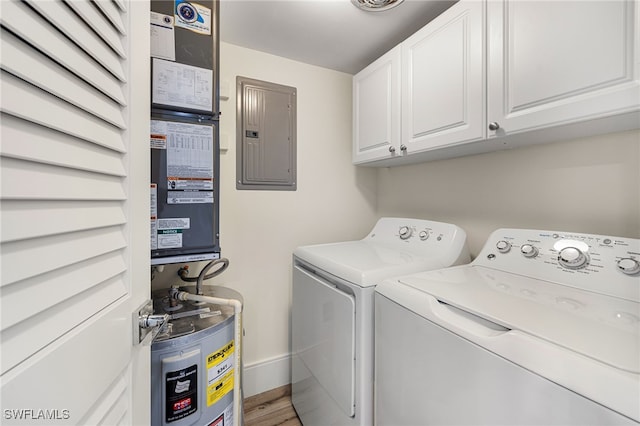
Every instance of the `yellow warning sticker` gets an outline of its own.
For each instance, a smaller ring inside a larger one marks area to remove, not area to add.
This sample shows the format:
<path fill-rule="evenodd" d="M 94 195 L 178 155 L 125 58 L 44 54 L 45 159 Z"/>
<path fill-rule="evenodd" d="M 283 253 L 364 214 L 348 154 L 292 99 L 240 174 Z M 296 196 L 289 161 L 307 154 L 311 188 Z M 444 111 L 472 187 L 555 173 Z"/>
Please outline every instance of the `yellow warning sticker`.
<path fill-rule="evenodd" d="M 217 351 L 212 353 L 207 356 L 207 407 L 214 404 L 234 388 L 234 353 L 235 347 L 233 339 Z"/>
<path fill-rule="evenodd" d="M 214 404 L 222 398 L 228 393 L 233 390 L 234 384 L 234 371 L 232 370 L 226 374 L 218 381 L 208 387 L 207 392 L 207 406 L 210 406 Z"/>
<path fill-rule="evenodd" d="M 212 353 L 207 356 L 207 368 L 210 368 L 214 366 L 219 363 L 225 358 L 231 357 L 234 351 L 234 341 L 232 340 L 217 351 Z"/>

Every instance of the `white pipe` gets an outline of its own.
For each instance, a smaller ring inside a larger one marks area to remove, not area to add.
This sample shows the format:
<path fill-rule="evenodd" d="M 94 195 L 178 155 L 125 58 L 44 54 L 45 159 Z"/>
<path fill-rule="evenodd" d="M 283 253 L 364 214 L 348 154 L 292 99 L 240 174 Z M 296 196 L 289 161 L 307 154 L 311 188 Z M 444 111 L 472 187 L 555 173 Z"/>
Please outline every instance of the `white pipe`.
<path fill-rule="evenodd" d="M 233 425 L 240 426 L 240 420 L 243 415 L 240 411 L 241 409 L 241 369 L 241 342 L 242 334 L 241 315 L 243 306 L 239 300 L 233 299 L 227 299 L 210 296 L 198 295 L 182 291 L 178 291 L 173 297 L 184 301 L 189 300 L 234 307 L 235 320 L 235 341 L 234 345 L 235 357 L 234 392 L 234 416 Z"/>

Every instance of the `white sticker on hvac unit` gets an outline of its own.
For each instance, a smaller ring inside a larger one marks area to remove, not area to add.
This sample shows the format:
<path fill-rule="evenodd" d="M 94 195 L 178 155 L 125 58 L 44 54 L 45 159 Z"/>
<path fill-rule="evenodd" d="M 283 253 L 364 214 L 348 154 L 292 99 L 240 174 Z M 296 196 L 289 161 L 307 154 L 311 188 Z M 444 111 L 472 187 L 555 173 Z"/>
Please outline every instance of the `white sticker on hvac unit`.
<path fill-rule="evenodd" d="M 185 229 L 190 229 L 190 218 L 167 218 L 165 219 L 158 219 L 158 230 Z"/>
<path fill-rule="evenodd" d="M 209 112 L 213 111 L 213 71 L 211 70 L 164 60 L 153 57 L 152 86 L 152 103 Z"/>
<path fill-rule="evenodd" d="M 161 139 L 163 134 L 166 138 L 167 186 L 168 190 L 213 190 L 213 166 L 214 152 L 213 127 L 209 125 L 201 125 L 155 120 L 151 120 L 151 135 L 156 139 Z"/>
<path fill-rule="evenodd" d="M 159 219 L 157 222 L 157 249 L 181 248 L 183 245 L 183 229 L 190 229 L 190 218 L 170 218 L 168 219 Z"/>
<path fill-rule="evenodd" d="M 201 34 L 211 35 L 211 9 L 205 7 L 199 4 L 182 0 L 175 0 L 175 18 L 176 26 L 188 29 L 194 32 Z"/>
<path fill-rule="evenodd" d="M 182 230 L 178 229 L 168 229 L 166 230 L 158 230 L 157 235 L 157 248 L 159 249 L 182 248 L 183 244 Z"/>
<path fill-rule="evenodd" d="M 167 204 L 213 204 L 214 202 L 213 191 L 168 191 Z"/>
<path fill-rule="evenodd" d="M 157 221 L 151 221 L 150 228 L 151 237 L 150 244 L 150 249 L 153 250 L 157 250 L 158 248 L 158 236 L 157 225 Z"/>
<path fill-rule="evenodd" d="M 151 250 L 157 250 L 157 184 L 151 183 L 150 186 L 150 235 L 151 239 L 150 242 Z"/>
<path fill-rule="evenodd" d="M 173 61 L 175 60 L 175 43 L 174 20 L 173 16 L 161 14 L 151 11 L 150 20 L 150 51 L 152 57 L 156 57 Z"/>
<path fill-rule="evenodd" d="M 166 150 L 167 144 L 167 136 L 164 134 L 154 134 L 153 131 L 150 135 L 150 148 L 153 149 L 157 149 Z"/>

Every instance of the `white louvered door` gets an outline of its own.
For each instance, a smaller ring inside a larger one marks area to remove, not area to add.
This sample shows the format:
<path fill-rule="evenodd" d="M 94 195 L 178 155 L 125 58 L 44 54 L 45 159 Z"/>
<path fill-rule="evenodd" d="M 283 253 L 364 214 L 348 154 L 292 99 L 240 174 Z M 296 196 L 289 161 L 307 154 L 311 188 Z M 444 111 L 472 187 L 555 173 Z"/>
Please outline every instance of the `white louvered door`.
<path fill-rule="evenodd" d="M 1 418 L 1 424 L 149 424 L 149 347 L 133 344 L 132 314 L 149 296 L 149 197 L 148 182 L 149 160 L 149 5 L 147 1 L 109 0 L 1 0 L 0 7 L 1 37 L 0 198 Z"/>

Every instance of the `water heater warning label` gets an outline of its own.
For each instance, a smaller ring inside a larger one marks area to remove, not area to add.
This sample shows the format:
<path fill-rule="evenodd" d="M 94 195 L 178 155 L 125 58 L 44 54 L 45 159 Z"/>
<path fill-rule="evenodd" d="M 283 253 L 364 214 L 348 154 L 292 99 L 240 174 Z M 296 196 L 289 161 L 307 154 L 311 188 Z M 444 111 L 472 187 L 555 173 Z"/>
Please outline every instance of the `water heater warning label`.
<path fill-rule="evenodd" d="M 234 354 L 235 346 L 233 340 L 217 351 L 212 353 L 207 356 L 207 369 L 208 373 L 207 394 L 207 406 L 213 405 L 228 393 L 233 390 L 234 384 Z"/>
<path fill-rule="evenodd" d="M 198 408 L 197 403 L 198 400 L 197 391 L 198 386 L 197 381 L 197 365 L 193 365 L 177 371 L 167 372 L 165 382 L 165 392 L 166 398 L 165 405 L 166 421 L 167 423 L 182 419 L 196 412 Z"/>

